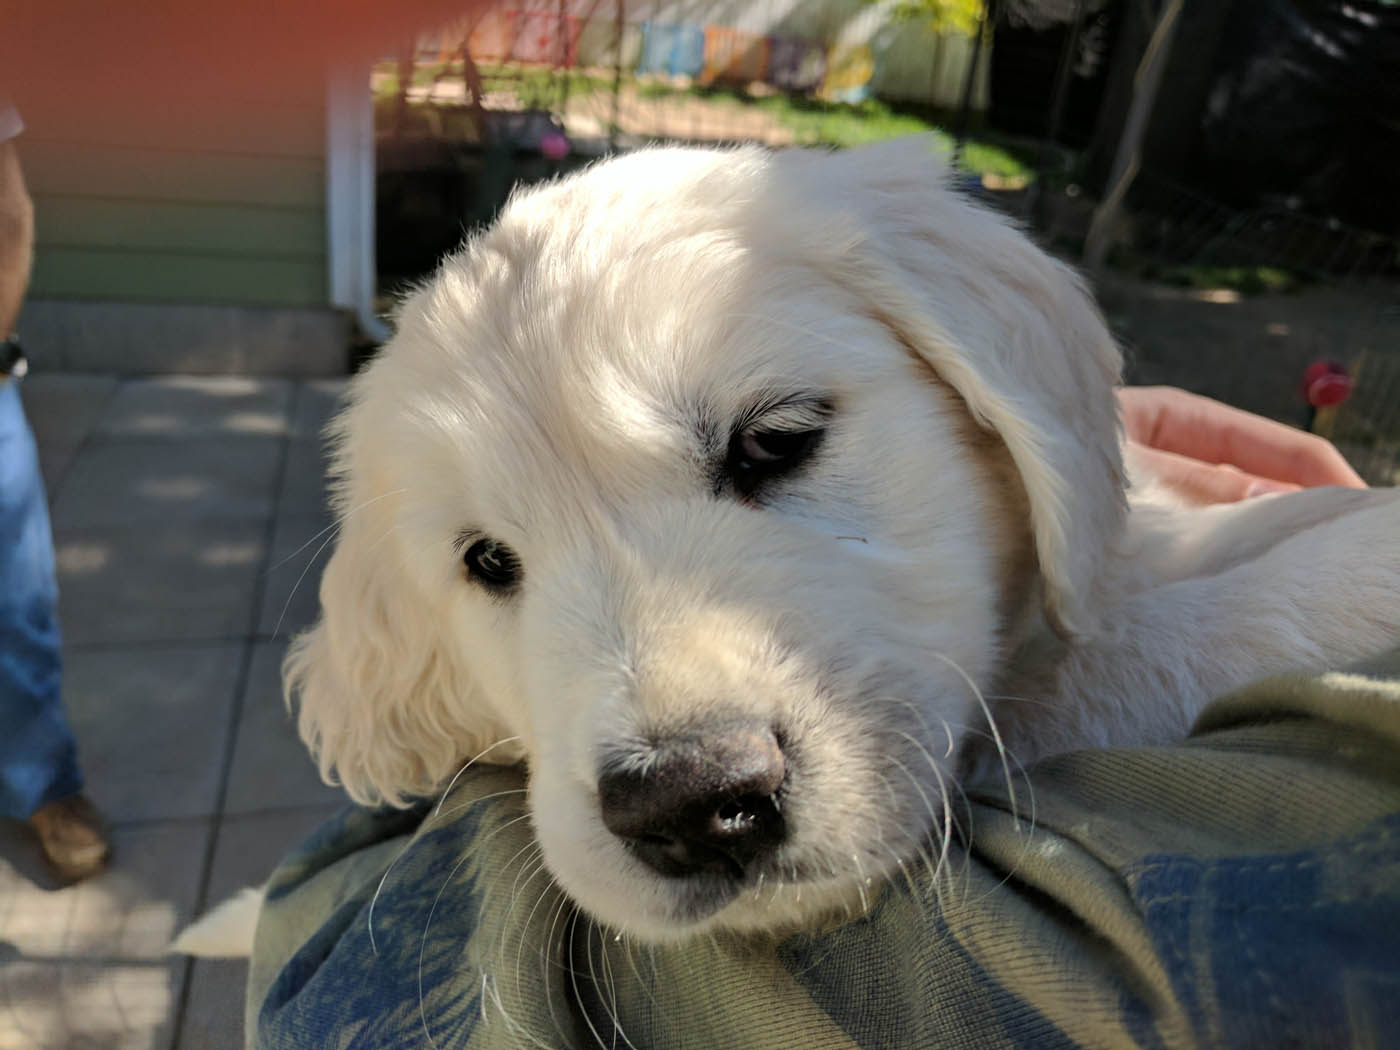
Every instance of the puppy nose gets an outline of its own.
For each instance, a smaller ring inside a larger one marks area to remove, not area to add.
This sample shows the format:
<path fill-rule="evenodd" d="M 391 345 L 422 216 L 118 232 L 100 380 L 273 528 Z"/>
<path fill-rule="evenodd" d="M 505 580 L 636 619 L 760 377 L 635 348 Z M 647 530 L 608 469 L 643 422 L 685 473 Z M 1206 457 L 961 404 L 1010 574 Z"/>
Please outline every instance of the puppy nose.
<path fill-rule="evenodd" d="M 741 880 L 752 864 L 775 849 L 785 838 L 785 823 L 775 798 L 785 776 L 784 754 L 771 730 L 746 727 L 666 740 L 626 768 L 607 771 L 598 779 L 603 822 L 639 859 L 664 876 L 681 877 L 709 873 Z"/>

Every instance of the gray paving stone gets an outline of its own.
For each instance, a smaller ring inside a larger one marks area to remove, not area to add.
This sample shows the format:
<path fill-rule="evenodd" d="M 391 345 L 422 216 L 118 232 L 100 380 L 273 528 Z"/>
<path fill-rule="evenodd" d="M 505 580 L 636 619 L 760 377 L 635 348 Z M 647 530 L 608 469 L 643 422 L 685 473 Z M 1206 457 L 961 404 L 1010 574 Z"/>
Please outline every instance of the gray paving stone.
<path fill-rule="evenodd" d="M 281 490 L 278 497 L 278 511 L 282 514 L 308 514 L 325 513 L 329 507 L 326 480 L 329 458 L 323 445 L 316 441 L 299 440 L 289 443 Z"/>
<path fill-rule="evenodd" d="M 334 414 L 341 406 L 348 379 L 334 379 L 310 380 L 299 384 L 295 396 L 290 435 L 295 440 L 321 441 L 324 436 L 324 428 Z"/>
<path fill-rule="evenodd" d="M 211 871 L 209 904 L 216 904 L 244 887 L 262 883 L 283 856 L 340 807 L 323 807 L 228 818 L 222 824 Z M 243 1045 L 243 1004 L 248 965 L 243 960 L 198 960 L 192 969 L 190 991 L 179 1043 L 174 1050 L 225 1050 Z"/>
<path fill-rule="evenodd" d="M 260 636 L 286 640 L 314 623 L 319 614 L 319 588 L 321 576 L 334 548 L 333 520 L 328 512 L 313 515 L 295 514 L 280 516 L 275 523 L 269 564 L 264 581 L 262 606 L 257 629 Z"/>
<path fill-rule="evenodd" d="M 65 698 L 89 792 L 110 819 L 124 821 L 209 816 L 215 812 L 233 704 L 244 648 L 242 643 L 207 643 L 166 647 L 142 646 L 71 651 L 66 657 Z"/>
<path fill-rule="evenodd" d="M 18 325 L 45 365 L 76 371 L 99 369 L 127 374 L 170 374 L 335 376 L 347 369 L 351 319 L 343 310 L 327 308 L 290 308 L 30 299 L 25 305 Z"/>
<path fill-rule="evenodd" d="M 60 612 L 66 644 L 242 638 L 249 630 L 258 578 L 263 569 L 266 552 L 264 524 L 222 523 L 155 525 L 108 529 L 58 529 L 54 535 L 61 597 Z"/>
<path fill-rule="evenodd" d="M 30 878 L 26 868 L 34 862 L 35 847 L 16 825 L 0 826 L 0 940 L 7 952 L 0 970 L 0 1050 L 151 1050 L 168 1046 L 185 973 L 184 960 L 165 958 L 164 951 L 174 933 L 190 919 L 210 833 L 208 821 L 186 821 L 115 828 L 113 865 L 99 877 L 61 890 Z"/>
<path fill-rule="evenodd" d="M 58 494 L 67 471 L 83 442 L 92 431 L 118 387 L 118 380 L 110 376 L 52 373 L 34 373 L 25 379 L 20 388 L 26 412 L 38 446 L 41 466 L 50 500 Z"/>
<path fill-rule="evenodd" d="M 64 480 L 78 451 L 77 446 L 67 446 L 50 443 L 45 445 L 40 445 L 38 452 L 41 474 L 43 478 L 47 497 L 51 506 L 55 496 L 60 490 Z"/>
<path fill-rule="evenodd" d="M 346 804 L 346 797 L 340 789 L 324 785 L 310 756 L 297 734 L 294 718 L 286 709 L 282 697 L 280 666 L 286 647 L 284 643 L 256 643 L 243 702 L 224 811 L 233 814 L 309 806 Z"/>
<path fill-rule="evenodd" d="M 120 382 L 114 377 L 102 375 L 52 373 L 36 372 L 25 378 L 20 385 L 21 396 L 32 428 L 40 445 L 51 444 L 75 445 L 83 440 L 97 424 L 117 390 Z"/>
<path fill-rule="evenodd" d="M 194 962 L 190 975 L 190 989 L 176 1050 L 234 1050 L 244 1045 L 244 1000 L 249 965 L 245 959 L 199 959 Z"/>
<path fill-rule="evenodd" d="M 184 375 L 125 380 L 117 392 L 97 431 L 105 437 L 160 437 L 181 439 L 215 436 L 284 436 L 289 430 L 293 384 L 288 380 L 239 376 L 191 376 Z"/>
<path fill-rule="evenodd" d="M 266 520 L 272 513 L 282 443 L 276 438 L 231 437 L 218 440 L 174 441 L 101 441 L 87 445 L 70 468 L 62 491 L 52 504 L 55 527 L 123 526 L 147 522 L 168 522 L 206 518 Z"/>

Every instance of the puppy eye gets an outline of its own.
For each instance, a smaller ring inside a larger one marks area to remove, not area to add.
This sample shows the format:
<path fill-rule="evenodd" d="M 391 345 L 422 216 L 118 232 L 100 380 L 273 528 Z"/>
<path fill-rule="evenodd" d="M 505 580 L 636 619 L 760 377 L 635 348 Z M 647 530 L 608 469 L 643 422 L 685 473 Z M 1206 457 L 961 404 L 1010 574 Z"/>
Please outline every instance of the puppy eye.
<path fill-rule="evenodd" d="M 521 568 L 519 559 L 509 547 L 493 539 L 483 538 L 471 544 L 464 553 L 463 560 L 470 578 L 493 591 L 504 592 L 514 589 L 520 580 Z"/>
<path fill-rule="evenodd" d="M 762 484 L 795 470 L 812 455 L 825 433 L 824 428 L 796 431 L 766 430 L 753 429 L 737 432 L 731 440 L 726 463 L 726 472 L 736 489 L 746 497 L 752 495 Z"/>
<path fill-rule="evenodd" d="M 766 431 L 745 431 L 738 435 L 738 450 L 741 463 L 752 465 L 770 464 L 797 459 L 809 452 L 821 434 L 820 429 L 798 432 Z"/>

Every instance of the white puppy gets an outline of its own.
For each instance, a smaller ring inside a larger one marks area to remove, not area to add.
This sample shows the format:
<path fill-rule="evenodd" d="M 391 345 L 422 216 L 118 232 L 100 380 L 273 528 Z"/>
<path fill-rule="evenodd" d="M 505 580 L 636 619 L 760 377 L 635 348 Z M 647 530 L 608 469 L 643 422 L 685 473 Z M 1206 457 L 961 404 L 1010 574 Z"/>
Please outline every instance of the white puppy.
<path fill-rule="evenodd" d="M 918 142 L 831 155 L 675 149 L 644 150 L 515 197 L 492 230 L 471 239 L 404 307 L 396 337 L 352 385 L 349 407 L 335 425 L 340 535 L 322 585 L 323 618 L 290 653 L 286 681 L 319 768 L 361 802 L 400 802 L 439 791 L 468 759 L 528 763 L 530 812 L 550 873 L 593 916 L 646 939 L 673 939 L 716 927 L 746 930 L 813 922 L 936 841 L 955 778 L 1001 769 L 992 726 L 1019 763 L 1071 747 L 1166 742 L 1183 735 L 1205 700 L 1269 672 L 1341 664 L 1393 644 L 1400 615 L 1400 504 L 1388 493 L 1327 490 L 1192 513 L 1127 499 L 1115 398 L 1121 357 L 1081 283 L 1005 221 L 944 187 L 939 165 Z"/>

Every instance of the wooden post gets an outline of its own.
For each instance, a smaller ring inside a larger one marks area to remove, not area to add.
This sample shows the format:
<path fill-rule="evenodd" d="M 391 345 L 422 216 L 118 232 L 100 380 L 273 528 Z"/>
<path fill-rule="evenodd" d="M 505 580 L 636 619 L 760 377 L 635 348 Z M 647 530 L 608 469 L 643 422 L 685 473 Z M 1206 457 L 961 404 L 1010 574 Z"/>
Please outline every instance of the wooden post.
<path fill-rule="evenodd" d="M 955 167 L 961 162 L 962 152 L 969 129 L 972 97 L 975 91 L 976 79 L 982 53 L 987 43 L 997 15 L 996 0 L 985 0 L 974 40 L 974 49 L 964 86 L 955 124 L 955 143 L 952 161 Z"/>
<path fill-rule="evenodd" d="M 615 0 L 615 63 L 612 93 L 612 111 L 609 132 L 609 153 L 616 152 L 618 135 L 620 130 L 620 97 L 624 58 L 623 52 L 625 33 L 625 0 Z"/>
<path fill-rule="evenodd" d="M 1052 95 L 1051 107 L 1035 180 L 1026 193 L 1025 214 L 1032 224 L 1040 225 L 1044 218 L 1042 205 L 1047 177 L 1050 171 L 1064 113 L 1070 77 L 1086 11 L 1087 0 L 1076 0 L 1072 23 L 1061 49 Z"/>
<path fill-rule="evenodd" d="M 1184 0 L 1167 0 L 1159 17 L 1134 78 L 1132 101 L 1118 146 L 1104 197 L 1095 210 L 1085 242 L 1083 259 L 1085 268 L 1092 274 L 1100 271 L 1111 246 L 1113 225 L 1123 201 L 1139 170 L 1141 146 L 1165 69 Z"/>

